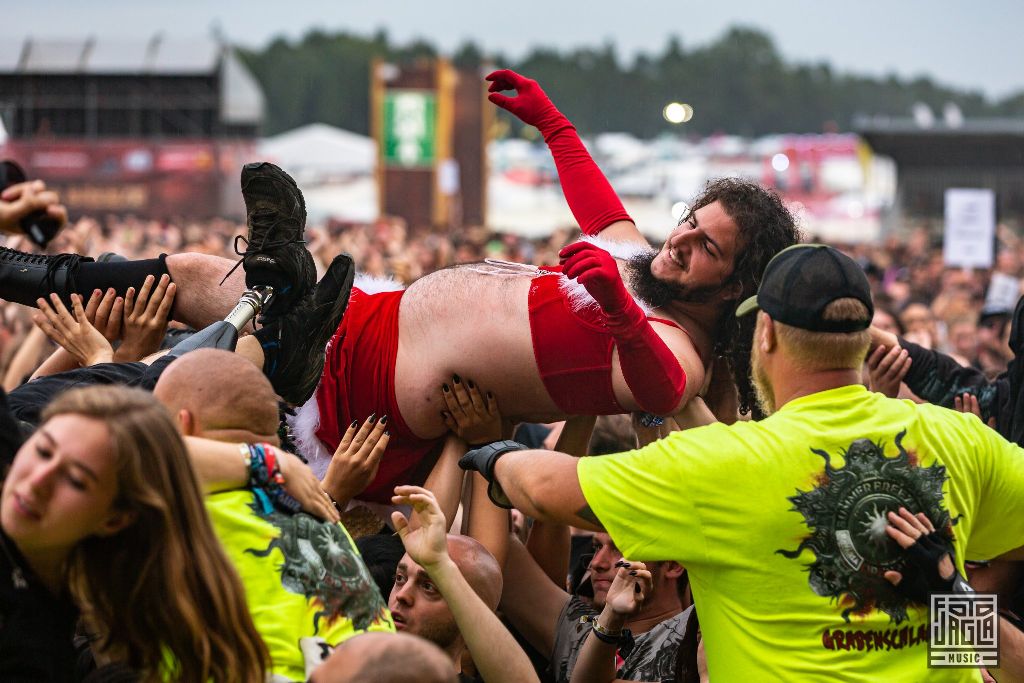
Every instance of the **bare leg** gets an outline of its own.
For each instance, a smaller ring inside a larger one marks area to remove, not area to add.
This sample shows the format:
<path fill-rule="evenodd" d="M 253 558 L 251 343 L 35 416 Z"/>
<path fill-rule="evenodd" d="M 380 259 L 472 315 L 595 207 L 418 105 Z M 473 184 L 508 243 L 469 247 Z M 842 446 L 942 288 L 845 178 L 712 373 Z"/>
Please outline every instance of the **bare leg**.
<path fill-rule="evenodd" d="M 245 271 L 239 266 L 221 286 L 221 281 L 236 263 L 232 260 L 210 255 L 194 253 L 170 254 L 166 259 L 166 266 L 177 289 L 173 313 L 174 319 L 196 329 L 201 329 L 225 317 L 233 308 L 245 290 Z"/>
<path fill-rule="evenodd" d="M 263 370 L 264 364 L 264 353 L 261 345 L 257 338 L 252 335 L 239 338 L 235 351 L 238 354 L 253 362 L 259 370 Z"/>

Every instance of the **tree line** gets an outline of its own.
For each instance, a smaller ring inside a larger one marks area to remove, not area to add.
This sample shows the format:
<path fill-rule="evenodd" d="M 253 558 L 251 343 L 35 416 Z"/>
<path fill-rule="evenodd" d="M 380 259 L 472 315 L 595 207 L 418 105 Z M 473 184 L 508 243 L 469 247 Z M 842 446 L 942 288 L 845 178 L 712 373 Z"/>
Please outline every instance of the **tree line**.
<path fill-rule="evenodd" d="M 752 136 L 775 133 L 850 132 L 857 115 L 909 116 L 914 103 L 925 102 L 939 115 L 947 102 L 958 105 L 966 118 L 1024 116 L 1024 91 L 994 102 L 979 92 L 946 87 L 928 78 L 869 77 L 836 71 L 827 63 L 801 63 L 785 61 L 769 35 L 757 29 L 734 27 L 709 44 L 687 48 L 678 37 L 670 39 L 659 53 L 639 55 L 627 65 L 611 44 L 565 51 L 537 48 L 519 60 L 504 59 L 504 55 L 487 53 L 471 42 L 463 45 L 450 57 L 456 64 L 464 67 L 506 66 L 538 80 L 552 98 L 582 133 L 627 132 L 646 138 L 678 130 L 662 118 L 662 108 L 671 101 L 688 102 L 696 112 L 684 131 L 699 136 L 718 132 Z M 403 45 L 393 44 L 384 31 L 368 37 L 344 32 L 330 33 L 315 30 L 294 43 L 278 38 L 260 50 L 238 50 L 266 93 L 265 134 L 273 134 L 312 122 L 323 122 L 366 135 L 369 131 L 370 65 L 375 57 L 398 63 L 438 55 L 434 46 L 422 40 Z"/>

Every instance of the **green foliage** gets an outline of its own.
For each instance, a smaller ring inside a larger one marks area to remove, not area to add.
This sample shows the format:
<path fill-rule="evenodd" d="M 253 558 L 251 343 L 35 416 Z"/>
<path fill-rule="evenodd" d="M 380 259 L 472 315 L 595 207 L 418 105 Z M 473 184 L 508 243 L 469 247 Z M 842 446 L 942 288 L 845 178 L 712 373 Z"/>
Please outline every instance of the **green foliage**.
<path fill-rule="evenodd" d="M 694 135 L 721 132 L 749 135 L 794 132 L 849 131 L 857 114 L 909 116 L 913 103 L 924 102 L 939 114 L 946 102 L 955 102 L 966 116 L 1024 116 L 1024 92 L 993 103 L 979 93 L 942 86 L 925 77 L 902 79 L 892 76 L 874 78 L 836 72 L 827 64 L 788 63 L 782 58 L 770 36 L 754 28 L 734 27 L 710 44 L 687 50 L 680 39 L 673 37 L 658 54 L 641 54 L 627 66 L 610 44 L 564 52 L 540 47 L 512 64 L 467 41 L 451 56 L 455 65 L 472 68 L 489 63 L 510 67 L 539 81 L 552 98 L 584 134 L 621 130 L 646 137 L 680 130 L 664 121 L 660 111 L 670 101 L 688 102 L 694 109 L 694 117 L 683 130 Z M 266 133 L 272 134 L 318 120 L 364 134 L 369 131 L 369 75 L 372 59 L 379 57 L 399 63 L 436 55 L 434 47 L 422 39 L 405 46 L 391 44 L 383 31 L 369 38 L 346 33 L 311 32 L 295 44 L 278 39 L 260 51 L 239 51 L 266 92 L 267 105 Z M 512 130 L 522 129 L 515 121 Z"/>

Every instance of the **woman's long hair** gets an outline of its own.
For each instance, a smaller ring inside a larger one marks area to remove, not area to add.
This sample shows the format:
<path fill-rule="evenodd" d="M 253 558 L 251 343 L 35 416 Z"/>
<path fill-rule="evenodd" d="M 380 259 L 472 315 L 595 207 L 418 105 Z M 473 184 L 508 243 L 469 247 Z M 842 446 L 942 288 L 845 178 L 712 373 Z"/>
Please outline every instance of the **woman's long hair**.
<path fill-rule="evenodd" d="M 43 413 L 44 421 L 61 414 L 76 414 L 101 420 L 108 426 L 119 486 L 115 506 L 135 516 L 129 526 L 108 537 L 91 537 L 78 544 L 68 560 L 68 583 L 90 626 L 99 631 L 95 650 L 140 672 L 143 679 L 262 683 L 270 656 L 250 617 L 243 587 L 211 527 L 186 448 L 169 415 L 153 397 L 144 391 L 115 387 L 92 387 L 70 391 L 60 396 Z"/>

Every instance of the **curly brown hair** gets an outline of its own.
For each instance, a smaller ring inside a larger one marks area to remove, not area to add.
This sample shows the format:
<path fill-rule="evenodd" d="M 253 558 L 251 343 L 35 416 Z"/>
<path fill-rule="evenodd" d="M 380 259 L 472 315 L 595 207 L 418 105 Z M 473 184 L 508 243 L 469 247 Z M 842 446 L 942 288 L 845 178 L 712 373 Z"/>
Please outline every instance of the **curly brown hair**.
<path fill-rule="evenodd" d="M 754 417 L 759 417 L 755 395 L 750 376 L 750 354 L 756 316 L 735 317 L 735 311 L 740 303 L 757 292 L 765 269 L 771 258 L 781 250 L 801 241 L 802 235 L 793 217 L 777 193 L 758 184 L 737 178 L 721 178 L 710 181 L 691 205 L 691 212 L 718 201 L 738 227 L 740 248 L 736 256 L 732 273 L 723 285 L 730 286 L 736 283 L 740 284 L 740 293 L 730 307 L 723 311 L 716 328 L 714 353 L 728 361 L 738 390 L 740 411 L 744 414 L 754 410 Z"/>

